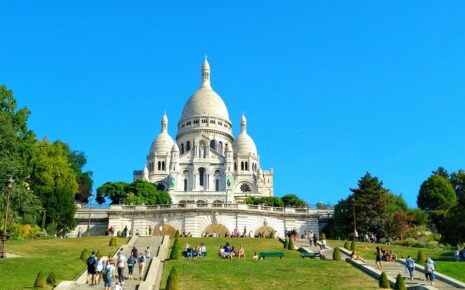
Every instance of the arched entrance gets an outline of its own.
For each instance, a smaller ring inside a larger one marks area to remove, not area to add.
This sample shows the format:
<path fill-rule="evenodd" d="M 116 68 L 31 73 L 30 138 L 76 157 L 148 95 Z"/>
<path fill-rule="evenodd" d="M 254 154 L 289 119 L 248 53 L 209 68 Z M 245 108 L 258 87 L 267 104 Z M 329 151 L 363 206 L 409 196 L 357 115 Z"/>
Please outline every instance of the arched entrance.
<path fill-rule="evenodd" d="M 155 228 L 154 235 L 158 236 L 161 235 L 161 236 L 168 235 L 171 237 L 169 238 L 174 238 L 174 237 L 176 233 L 176 229 L 172 226 L 168 224 L 163 224 L 165 225 L 161 225 L 161 232 L 160 230 L 160 226 L 158 226 Z"/>
<path fill-rule="evenodd" d="M 270 238 L 270 235 L 276 233 L 276 231 L 272 228 L 268 226 L 262 226 L 257 229 L 254 234 L 255 237 L 266 238 Z M 272 239 L 274 237 L 273 235 Z"/>
<path fill-rule="evenodd" d="M 204 234 L 209 237 L 222 237 L 229 236 L 229 230 L 224 225 L 220 224 L 212 224 L 208 226 L 207 226 L 204 231 Z"/>

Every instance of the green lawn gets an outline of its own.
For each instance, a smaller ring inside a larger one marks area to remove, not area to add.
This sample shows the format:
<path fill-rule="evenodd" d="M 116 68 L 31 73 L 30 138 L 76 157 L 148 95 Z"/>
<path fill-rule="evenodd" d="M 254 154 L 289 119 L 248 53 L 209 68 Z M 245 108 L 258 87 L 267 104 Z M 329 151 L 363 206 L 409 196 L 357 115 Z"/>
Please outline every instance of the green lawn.
<path fill-rule="evenodd" d="M 85 248 L 92 250 L 100 251 L 102 255 L 107 255 L 112 253 L 118 248 L 108 246 L 110 238 L 105 236 L 97 237 L 85 237 L 78 239 L 64 239 L 42 240 L 20 241 L 7 241 L 7 251 L 22 256 L 18 258 L 12 258 L 0 260 L 0 280 L 2 289 L 13 289 L 30 288 L 34 283 L 36 276 L 39 271 L 43 271 L 47 276 L 49 272 L 54 272 L 59 280 L 72 280 L 76 278 L 85 270 L 86 266 L 84 262 L 79 259 L 82 250 Z M 126 243 L 128 239 L 117 238 L 117 246 Z"/>
<path fill-rule="evenodd" d="M 451 248 L 437 248 L 433 249 L 427 248 L 421 248 L 425 256 L 429 256 L 436 261 L 436 270 L 439 272 L 459 280 L 465 282 L 465 262 L 457 262 L 453 261 L 453 252 Z M 387 245 L 364 243 L 357 242 L 357 253 L 366 259 L 375 260 L 376 245 L 385 248 L 383 249 L 391 250 L 398 255 L 399 258 L 405 258 L 409 255 L 416 260 L 417 254 L 420 248 L 400 246 L 398 245 Z M 333 240 L 328 241 L 329 246 L 334 247 L 338 246 L 343 247 L 345 241 Z"/>
<path fill-rule="evenodd" d="M 201 259 L 186 259 L 182 257 L 176 261 L 169 261 L 165 263 L 164 275 L 161 288 L 165 289 L 167 276 L 172 267 L 176 267 L 180 279 L 181 289 L 308 289 L 378 289 L 378 282 L 343 261 L 326 261 L 306 259 L 301 259 L 298 252 L 285 250 L 285 255 L 284 259 L 273 258 L 257 261 L 252 260 L 253 253 L 265 250 L 270 251 L 282 251 L 282 244 L 276 240 L 268 239 L 186 238 L 179 238 L 183 247 L 187 243 L 194 245 L 204 242 L 207 248 L 208 256 Z M 227 241 L 237 248 L 241 245 L 246 249 L 246 260 L 224 260 L 219 258 L 217 254 L 220 245 L 224 245 Z"/>

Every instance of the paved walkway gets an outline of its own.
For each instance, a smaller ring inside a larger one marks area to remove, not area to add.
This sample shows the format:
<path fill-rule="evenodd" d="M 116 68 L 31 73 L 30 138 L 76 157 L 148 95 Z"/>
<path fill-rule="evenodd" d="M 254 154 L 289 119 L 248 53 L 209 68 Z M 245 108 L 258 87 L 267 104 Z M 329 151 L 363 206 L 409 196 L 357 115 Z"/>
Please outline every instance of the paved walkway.
<path fill-rule="evenodd" d="M 380 271 L 384 271 L 388 275 L 396 279 L 398 274 L 401 274 L 405 279 L 406 286 L 409 287 L 419 285 L 430 285 L 428 281 L 427 282 L 423 273 L 419 271 L 414 271 L 414 276 L 413 280 L 410 280 L 408 271 L 405 270 L 405 265 L 398 262 L 382 262 L 383 269 Z M 438 289 L 459 289 L 455 287 L 438 280 L 433 281 L 433 286 Z M 376 270 L 376 264 L 374 260 L 365 260 L 365 264 L 374 267 Z"/>
<path fill-rule="evenodd" d="M 315 253 L 318 253 L 320 248 L 320 246 L 314 246 L 312 247 L 307 239 L 297 239 L 295 242 L 295 246 L 297 249 L 302 248 L 307 249 L 305 250 L 310 250 Z M 333 248 L 332 248 L 328 246 L 327 247 L 325 251 L 325 255 L 326 259 L 332 259 L 333 253 Z"/>
<path fill-rule="evenodd" d="M 158 249 L 161 244 L 163 237 L 159 236 L 149 236 L 147 237 L 138 237 L 134 244 L 134 246 L 139 250 L 137 251 L 142 252 L 149 246 L 151 250 L 153 256 L 157 256 Z M 65 289 L 99 289 L 104 289 L 103 281 L 101 281 L 99 285 L 94 286 L 90 286 L 85 284 L 82 284 L 75 282 Z M 127 290 L 138 289 L 139 284 L 142 280 L 137 279 L 133 280 L 125 280 L 123 287 L 123 289 Z M 143 275 L 144 279 L 151 262 L 151 261 L 152 260 L 144 262 L 146 263 Z M 129 257 L 132 247 L 125 247 L 124 252 L 127 258 Z M 139 277 L 139 270 L 137 264 L 134 269 L 134 277 Z M 127 278 L 128 274 L 127 264 L 124 273 L 125 278 Z M 117 272 L 113 281 L 118 281 Z"/>

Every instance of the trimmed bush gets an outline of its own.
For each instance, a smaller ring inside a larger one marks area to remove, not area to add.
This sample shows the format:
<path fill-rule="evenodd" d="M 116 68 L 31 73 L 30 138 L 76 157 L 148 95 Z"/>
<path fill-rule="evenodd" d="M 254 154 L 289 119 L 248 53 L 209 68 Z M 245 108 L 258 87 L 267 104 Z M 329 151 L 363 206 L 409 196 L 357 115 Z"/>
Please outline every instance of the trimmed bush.
<path fill-rule="evenodd" d="M 45 288 L 47 285 L 45 275 L 40 271 L 37 275 L 34 285 L 34 287 L 41 288 Z"/>
<path fill-rule="evenodd" d="M 171 270 L 167 279 L 166 287 L 165 290 L 176 290 L 180 289 L 179 287 L 179 283 L 177 274 L 176 267 L 173 267 Z"/>
<path fill-rule="evenodd" d="M 271 239 L 273 239 L 275 234 L 275 232 L 273 231 L 271 231 L 269 237 Z"/>
<path fill-rule="evenodd" d="M 86 260 L 90 255 L 90 253 L 88 249 L 86 248 L 82 250 L 80 257 L 81 260 Z"/>
<path fill-rule="evenodd" d="M 351 251 L 355 251 L 356 249 L 356 243 L 357 242 L 353 241 L 351 243 L 350 249 Z"/>
<path fill-rule="evenodd" d="M 175 237 L 175 238 L 179 238 L 180 236 L 179 230 L 176 230 Z"/>
<path fill-rule="evenodd" d="M 321 238 L 323 240 L 327 239 L 326 238 L 326 237 L 325 233 L 322 233 Z"/>
<path fill-rule="evenodd" d="M 172 259 L 177 260 L 180 256 L 180 254 L 181 246 L 179 241 L 178 238 L 174 238 L 176 239 L 174 240 L 170 255 L 170 259 Z"/>
<path fill-rule="evenodd" d="M 336 247 L 333 252 L 333 260 L 341 260 L 341 253 L 339 247 Z"/>
<path fill-rule="evenodd" d="M 344 248 L 348 250 L 350 250 L 349 245 L 349 241 L 346 240 L 344 244 Z"/>
<path fill-rule="evenodd" d="M 288 249 L 288 239 L 285 239 L 284 242 L 284 247 L 282 248 L 287 249 Z"/>
<path fill-rule="evenodd" d="M 116 246 L 116 238 L 114 237 L 112 237 L 109 242 L 109 246 Z"/>
<path fill-rule="evenodd" d="M 422 250 L 419 250 L 417 254 L 417 262 L 423 263 L 424 261 L 425 263 L 426 258 Z"/>
<path fill-rule="evenodd" d="M 97 258 L 101 257 L 101 252 L 99 251 L 97 251 L 95 255 Z"/>
<path fill-rule="evenodd" d="M 292 238 L 289 240 L 288 249 L 289 250 L 295 250 L 294 242 Z"/>
<path fill-rule="evenodd" d="M 379 287 L 382 288 L 390 288 L 390 284 L 386 273 L 384 272 L 383 271 L 379 279 Z"/>
<path fill-rule="evenodd" d="M 57 280 L 55 274 L 56 273 L 50 272 L 46 280 L 47 284 L 52 286 L 56 286 L 57 284 Z"/>
<path fill-rule="evenodd" d="M 404 279 L 401 274 L 398 274 L 396 279 L 396 283 L 394 289 L 397 290 L 405 290 L 407 289 L 405 283 Z"/>

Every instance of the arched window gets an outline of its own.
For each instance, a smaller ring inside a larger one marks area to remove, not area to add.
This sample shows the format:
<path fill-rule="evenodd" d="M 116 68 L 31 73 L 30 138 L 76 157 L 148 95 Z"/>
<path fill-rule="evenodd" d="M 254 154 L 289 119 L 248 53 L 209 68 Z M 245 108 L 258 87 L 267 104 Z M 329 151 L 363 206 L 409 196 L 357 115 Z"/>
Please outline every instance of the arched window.
<path fill-rule="evenodd" d="M 181 154 L 184 154 L 184 145 L 182 142 L 181 147 Z"/>
<path fill-rule="evenodd" d="M 188 151 L 192 148 L 191 147 L 190 141 L 187 141 L 186 144 L 186 151 Z"/>
<path fill-rule="evenodd" d="M 166 188 L 164 184 L 162 183 L 158 183 L 156 187 L 157 189 L 158 190 L 165 191 Z"/>
<path fill-rule="evenodd" d="M 235 162 L 234 165 L 234 171 L 237 171 L 237 162 Z"/>
<path fill-rule="evenodd" d="M 223 154 L 223 143 L 220 141 L 219 140 L 218 147 L 218 152 L 222 154 Z"/>
<path fill-rule="evenodd" d="M 216 150 L 216 144 L 215 140 L 211 140 L 210 143 L 210 148 L 213 148 L 211 149 Z"/>
<path fill-rule="evenodd" d="M 248 162 L 245 162 L 245 170 L 248 171 Z"/>
<path fill-rule="evenodd" d="M 204 186 L 205 180 L 205 169 L 203 168 L 199 168 L 198 173 L 199 171 L 199 184 L 200 186 Z"/>
<path fill-rule="evenodd" d="M 158 169 L 160 172 L 161 168 L 161 163 L 162 162 L 158 161 Z"/>
<path fill-rule="evenodd" d="M 183 189 L 186 193 L 187 189 L 187 179 L 185 178 L 183 182 L 184 182 L 183 185 Z"/>
<path fill-rule="evenodd" d="M 218 191 L 216 192 L 220 191 L 220 181 L 221 180 L 217 179 L 215 181 L 215 191 Z"/>
<path fill-rule="evenodd" d="M 244 169 L 244 162 L 241 162 L 241 171 L 245 170 Z"/>
<path fill-rule="evenodd" d="M 165 171 L 166 169 L 165 165 L 165 161 L 162 161 L 162 170 Z"/>

